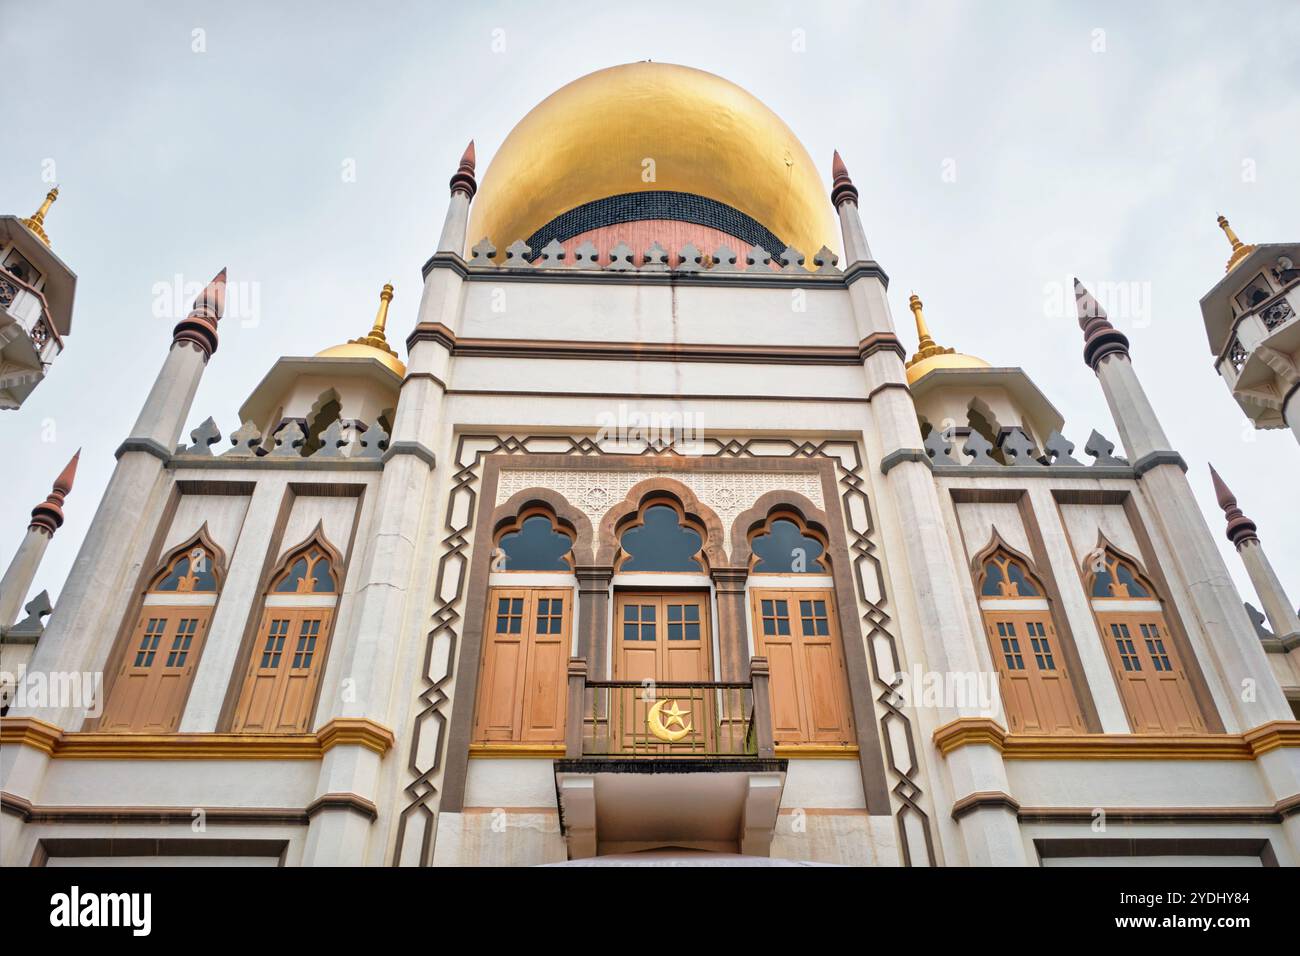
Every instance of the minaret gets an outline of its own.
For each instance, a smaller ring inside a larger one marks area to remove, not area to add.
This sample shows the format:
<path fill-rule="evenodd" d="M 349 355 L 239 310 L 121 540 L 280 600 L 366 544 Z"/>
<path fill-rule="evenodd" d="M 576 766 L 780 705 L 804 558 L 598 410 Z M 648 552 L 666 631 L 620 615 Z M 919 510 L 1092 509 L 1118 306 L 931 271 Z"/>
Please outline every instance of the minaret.
<path fill-rule="evenodd" d="M 45 551 L 54 534 L 64 521 L 63 506 L 66 497 L 72 489 L 80 453 L 79 449 L 55 480 L 50 494 L 34 508 L 31 514 L 32 519 L 24 539 L 0 582 L 0 630 L 14 624 L 35 578 Z"/>
<path fill-rule="evenodd" d="M 922 442 L 917 412 L 907 381 L 904 363 L 906 352 L 896 333 L 886 295 L 888 279 L 872 257 L 858 209 L 858 193 L 837 151 L 832 159 L 833 198 L 841 222 L 844 251 L 844 273 L 859 337 L 868 401 L 862 440 L 869 456 L 880 455 L 871 468 L 870 486 L 878 497 L 882 524 L 890 523 L 905 549 L 891 560 L 904 560 L 913 591 L 927 596 L 915 604 L 920 643 L 927 671 L 972 674 L 982 672 L 977 641 L 985 640 L 969 621 L 962 596 L 970 592 L 970 576 L 956 565 L 946 533 L 947 521 Z M 1027 860 L 1015 813 L 1006 806 L 982 807 L 959 821 L 968 865 L 1027 865 Z M 1000 756 L 989 747 L 958 748 L 937 764 L 936 809 L 986 791 L 1011 789 Z M 973 702 L 968 706 L 918 709 L 916 716 L 925 737 L 952 720 L 986 717 Z"/>
<path fill-rule="evenodd" d="M 413 578 L 418 547 L 429 547 L 436 537 L 419 529 L 435 527 L 443 520 L 434 497 L 436 456 L 429 444 L 442 430 L 444 393 L 449 379 L 450 355 L 459 323 L 461 285 L 469 205 L 477 187 L 474 177 L 474 149 L 471 141 L 451 179 L 449 204 L 436 251 L 424 267 L 425 281 L 416 326 L 407 339 L 408 361 L 374 505 L 374 525 L 362 552 L 353 610 L 334 637 L 339 672 L 349 676 L 351 693 L 344 699 L 321 698 L 316 717 L 319 725 L 335 718 L 368 719 L 389 727 L 407 701 L 392 701 L 401 641 L 419 639 L 427 630 L 427 620 L 419 617 L 418 602 L 406 598 L 422 586 Z M 303 860 L 309 865 L 355 864 L 361 860 L 369 821 L 352 813 L 318 813 L 311 818 Z M 333 747 L 323 758 L 318 792 L 345 792 L 378 801 L 379 766 L 374 754 L 361 748 Z M 402 831 L 403 855 L 432 845 L 433 833 L 415 834 Z"/>
<path fill-rule="evenodd" d="M 1131 363 L 1128 338 L 1114 328 L 1095 299 L 1076 278 L 1075 287 L 1078 322 L 1084 334 L 1084 360 L 1097 376 L 1128 456 L 1168 544 L 1172 561 L 1178 565 L 1195 613 L 1195 621 L 1188 621 L 1198 653 L 1207 654 L 1207 679 L 1217 686 L 1216 701 L 1228 732 L 1241 732 L 1273 720 L 1290 719 L 1291 711 L 1270 670 L 1247 613 L 1189 486 L 1182 457 L 1173 451 Z"/>
<path fill-rule="evenodd" d="M 923 360 L 938 355 L 955 354 L 955 349 L 939 346 L 932 337 L 923 313 L 923 304 L 919 297 L 913 293 L 909 299 L 909 308 L 913 311 L 918 338 L 918 346 L 916 352 L 906 361 L 906 367 L 910 367 Z"/>
<path fill-rule="evenodd" d="M 1232 249 L 1223 276 L 1199 302 L 1215 368 L 1248 420 L 1258 429 L 1289 428 L 1300 441 L 1300 354 L 1294 342 L 1300 309 L 1300 243 L 1247 244 L 1240 239 L 1224 215 L 1216 219 Z"/>
<path fill-rule="evenodd" d="M 369 346 L 397 357 L 396 351 L 391 348 L 386 337 L 386 330 L 389 308 L 394 292 L 394 286 L 390 283 L 386 283 L 382 288 L 380 295 L 380 302 L 375 320 L 369 333 L 361 337 L 349 340 L 349 344 L 356 344 Z"/>
<path fill-rule="evenodd" d="M 1241 558 L 1275 635 L 1281 640 L 1300 636 L 1300 618 L 1266 556 L 1258 537 L 1256 524 L 1242 513 L 1235 497 L 1211 464 L 1210 470 L 1217 501 L 1223 510 L 1227 524 L 1226 535 L 1236 549 Z"/>
<path fill-rule="evenodd" d="M 163 472 L 174 451 L 207 362 L 218 346 L 218 324 L 223 313 L 226 273 L 223 268 L 196 298 L 191 312 L 174 327 L 171 346 L 131 433 L 118 449 L 116 465 L 46 629 L 29 666 L 31 670 L 74 673 L 103 671 L 117 627 L 131 598 L 130 591 L 152 531 L 153 521 L 168 491 Z M 86 715 L 85 701 L 46 709 L 25 708 L 21 716 L 35 717 L 68 730 L 78 730 Z"/>

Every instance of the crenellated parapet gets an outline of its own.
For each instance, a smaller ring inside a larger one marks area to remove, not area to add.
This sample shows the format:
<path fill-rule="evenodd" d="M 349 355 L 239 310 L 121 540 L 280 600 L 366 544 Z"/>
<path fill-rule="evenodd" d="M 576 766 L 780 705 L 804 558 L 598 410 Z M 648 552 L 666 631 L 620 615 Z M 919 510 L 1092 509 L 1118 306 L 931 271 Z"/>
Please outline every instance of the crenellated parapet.
<path fill-rule="evenodd" d="M 601 250 L 590 240 L 566 245 L 554 239 L 535 251 L 522 238 L 510 243 L 499 257 L 498 247 L 487 237 L 472 246 L 468 267 L 475 270 L 518 271 L 562 270 L 576 272 L 709 274 L 743 276 L 764 275 L 841 275 L 838 256 L 824 245 L 813 255 L 811 267 L 802 251 L 787 246 L 775 256 L 762 246 L 754 245 L 742 254 L 723 243 L 707 254 L 691 242 L 671 252 L 658 241 L 652 241 L 643 251 L 637 252 L 623 240 Z"/>

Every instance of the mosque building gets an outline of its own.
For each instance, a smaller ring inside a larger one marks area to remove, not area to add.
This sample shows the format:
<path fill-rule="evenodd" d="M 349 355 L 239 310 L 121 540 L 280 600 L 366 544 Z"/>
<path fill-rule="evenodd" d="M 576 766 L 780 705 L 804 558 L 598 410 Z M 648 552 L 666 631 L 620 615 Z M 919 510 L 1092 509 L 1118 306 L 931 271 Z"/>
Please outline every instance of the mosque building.
<path fill-rule="evenodd" d="M 397 328 L 389 304 L 410 287 L 384 286 L 367 333 L 309 356 L 280 357 L 234 414 L 191 406 L 204 370 L 218 355 L 227 275 L 221 269 L 158 351 L 159 370 L 56 603 L 25 601 L 73 485 L 75 458 L 40 505 L 0 588 L 8 713 L 0 722 L 0 864 L 21 865 L 206 862 L 257 865 L 594 865 L 691 857 L 701 862 L 883 865 L 1300 864 L 1300 623 L 1251 521 L 1218 474 L 1189 473 L 1139 380 L 1142 361 L 1085 287 L 1075 286 L 1082 353 L 1108 403 L 1113 424 L 1070 423 L 1009 355 L 987 361 L 944 346 L 959 323 L 911 297 L 906 322 L 893 317 L 846 163 L 835 154 L 829 184 L 788 126 L 748 91 L 698 69 L 644 61 L 600 70 L 557 90 L 517 123 L 480 179 L 472 142 L 451 179 L 446 218 L 425 266 L 415 323 Z M 1201 305 L 1220 373 L 1257 425 L 1299 428 L 1296 246 L 1239 246 L 1231 267 Z M 44 246 L 40 223 L 0 218 L 0 251 L 35 270 L 9 280 L 28 346 L 67 334 L 74 277 Z M 1227 529 L 1265 612 L 1251 616 L 1213 539 Z M 1212 480 L 1225 516 L 1212 532 L 1191 490 Z M 6 345 L 3 399 L 19 404 L 35 380 L 10 376 Z M 899 327 L 915 325 L 919 346 L 909 353 Z"/>

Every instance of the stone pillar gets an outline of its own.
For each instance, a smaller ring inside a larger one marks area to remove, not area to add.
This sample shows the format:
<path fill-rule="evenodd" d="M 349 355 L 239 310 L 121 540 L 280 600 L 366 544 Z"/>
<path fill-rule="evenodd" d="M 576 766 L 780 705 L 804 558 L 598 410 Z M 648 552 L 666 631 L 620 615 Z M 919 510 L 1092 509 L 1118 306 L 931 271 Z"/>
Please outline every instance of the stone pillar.
<path fill-rule="evenodd" d="M 1229 712 L 1222 715 L 1227 732 L 1242 732 L 1271 720 L 1290 719 L 1291 710 L 1268 664 L 1251 623 L 1184 474 L 1186 466 L 1179 455 L 1172 450 L 1131 363 L 1127 338 L 1110 324 L 1098 303 L 1076 279 L 1075 289 L 1079 323 L 1085 336 L 1084 359 L 1097 375 L 1130 460 L 1142 484 L 1185 585 L 1204 639 L 1203 645 L 1209 659 L 1201 662 L 1214 668 L 1225 686 Z"/>
<path fill-rule="evenodd" d="M 62 525 L 64 518 L 62 506 L 73 485 L 80 453 L 79 449 L 55 480 L 50 494 L 34 508 L 31 514 L 32 519 L 24 539 L 0 582 L 0 630 L 10 627 L 16 620 L 34 580 L 45 551 L 55 532 Z"/>
<path fill-rule="evenodd" d="M 1300 619 L 1260 544 L 1255 523 L 1243 514 L 1235 498 L 1212 465 L 1210 469 L 1218 503 L 1223 510 L 1227 521 L 1226 535 L 1233 544 L 1241 558 L 1276 637 L 1283 639 L 1300 636 Z"/>
<path fill-rule="evenodd" d="M 609 602 L 613 568 L 609 566 L 577 566 L 574 571 L 578 581 L 578 615 L 577 656 L 587 661 L 587 676 L 593 680 L 603 680 L 609 677 L 609 667 L 607 651 L 609 644 Z"/>
<path fill-rule="evenodd" d="M 750 672 L 750 658 L 746 616 L 746 584 L 749 571 L 745 568 L 714 568 L 711 572 L 715 590 L 717 611 L 718 641 L 720 652 L 720 680 L 725 681 L 742 681 L 747 679 Z"/>
<path fill-rule="evenodd" d="M 114 617 L 123 611 L 137 570 L 142 543 L 154 531 L 146 517 L 156 514 L 156 497 L 166 485 L 165 464 L 175 449 L 207 362 L 218 346 L 218 325 L 224 306 L 226 272 L 223 268 L 196 299 L 191 313 L 174 328 L 172 345 L 133 430 L 116 453 L 119 459 L 28 670 L 48 672 L 102 672 L 119 622 Z M 79 728 L 86 711 L 84 701 L 36 709 L 23 707 L 22 716 L 35 717 L 71 731 Z"/>
<path fill-rule="evenodd" d="M 905 546 L 904 554 L 890 556 L 895 568 L 905 567 L 914 593 L 921 596 L 916 605 L 925 670 L 951 674 L 975 674 L 981 671 L 976 642 L 985 638 L 973 631 L 961 597 L 972 587 L 969 575 L 957 567 L 949 543 L 940 499 L 922 443 L 916 409 L 906 382 L 903 346 L 897 337 L 885 293 L 887 278 L 870 255 L 857 206 L 858 193 L 837 153 L 832 198 L 840 217 L 846 258 L 844 270 L 858 331 L 871 417 L 882 453 L 879 467 L 885 478 L 872 480 L 872 487 L 885 492 L 896 514 Z M 936 815 L 947 818 L 950 803 L 987 791 L 1010 791 L 1000 754 L 988 747 L 963 747 L 932 765 L 947 778 L 936 782 Z M 959 825 L 967 863 L 974 865 L 1027 865 L 1027 860 L 1014 811 L 991 809 L 964 817 Z M 932 708 L 918 715 L 923 733 L 932 733 L 939 725 L 964 716 L 983 716 L 976 701 L 965 701 L 962 706 Z"/>
<path fill-rule="evenodd" d="M 464 247 L 468 205 L 475 189 L 472 143 L 450 183 L 451 196 L 438 250 L 425 268 L 426 277 L 415 330 L 408 339 L 408 361 L 373 511 L 372 522 L 363 537 L 364 549 L 359 549 L 361 565 L 353 607 L 333 640 L 337 665 L 350 681 L 348 698 L 321 702 L 317 716 L 318 725 L 337 717 L 370 719 L 388 728 L 403 714 L 409 701 L 392 699 L 401 644 L 415 636 L 407 624 L 418 611 L 407 603 L 418 545 L 435 537 L 419 533 L 437 520 L 434 492 L 435 456 L 429 444 L 442 426 L 442 406 L 459 317 L 462 279 L 456 267 Z M 370 823 L 338 798 L 341 793 L 375 803 L 380 781 L 380 761 L 359 745 L 339 745 L 325 752 L 317 787 L 317 801 L 336 802 L 343 808 L 311 816 L 304 852 L 305 865 L 361 865 L 365 860 Z"/>

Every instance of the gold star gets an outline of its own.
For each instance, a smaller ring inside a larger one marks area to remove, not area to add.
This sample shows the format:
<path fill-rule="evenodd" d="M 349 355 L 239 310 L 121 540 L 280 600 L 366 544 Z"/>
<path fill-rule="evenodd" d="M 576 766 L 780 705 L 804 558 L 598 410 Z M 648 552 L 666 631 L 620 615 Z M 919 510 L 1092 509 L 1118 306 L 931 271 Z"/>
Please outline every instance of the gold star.
<path fill-rule="evenodd" d="M 686 724 L 683 718 L 689 716 L 690 712 L 679 708 L 677 702 L 673 699 L 671 706 L 661 711 L 669 718 L 665 724 L 665 728 L 675 725 L 679 727 L 686 728 Z"/>

